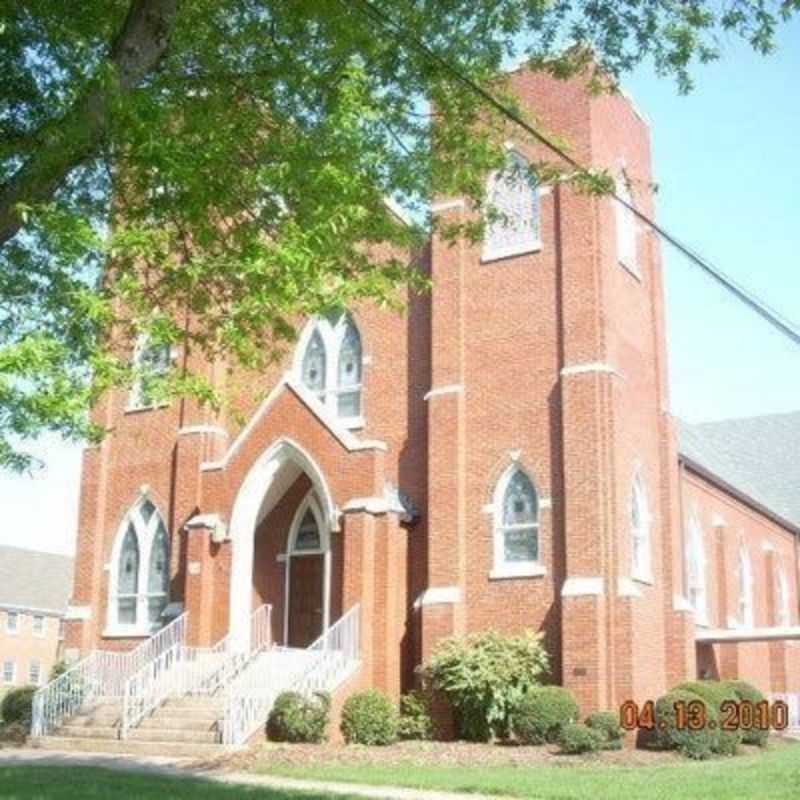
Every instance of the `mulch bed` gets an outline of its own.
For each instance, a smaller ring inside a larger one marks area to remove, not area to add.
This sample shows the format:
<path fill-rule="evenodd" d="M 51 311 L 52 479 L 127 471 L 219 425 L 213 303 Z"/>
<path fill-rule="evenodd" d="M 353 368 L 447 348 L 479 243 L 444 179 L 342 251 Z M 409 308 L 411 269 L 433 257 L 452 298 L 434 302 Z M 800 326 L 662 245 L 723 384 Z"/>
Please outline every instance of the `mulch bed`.
<path fill-rule="evenodd" d="M 460 742 L 428 742 L 410 741 L 384 747 L 371 747 L 328 744 L 322 745 L 282 744 L 267 742 L 256 744 L 244 751 L 208 761 L 192 763 L 192 767 L 240 771 L 267 771 L 272 767 L 307 767 L 336 765 L 353 766 L 375 765 L 379 766 L 413 764 L 419 766 L 456 767 L 525 767 L 546 765 L 573 768 L 577 766 L 599 766 L 639 767 L 663 765 L 686 761 L 675 752 L 627 748 L 616 751 L 606 751 L 584 756 L 567 756 L 558 752 L 558 746 L 548 745 L 538 747 Z M 758 748 L 742 747 L 743 752 Z"/>

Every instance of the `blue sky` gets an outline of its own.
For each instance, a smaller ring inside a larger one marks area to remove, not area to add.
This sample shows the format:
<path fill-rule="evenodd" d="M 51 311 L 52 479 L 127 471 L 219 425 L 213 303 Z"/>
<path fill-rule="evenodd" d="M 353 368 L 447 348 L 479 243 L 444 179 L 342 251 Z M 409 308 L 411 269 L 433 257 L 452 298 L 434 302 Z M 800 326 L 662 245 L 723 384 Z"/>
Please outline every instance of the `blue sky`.
<path fill-rule="evenodd" d="M 642 68 L 624 83 L 651 123 L 656 178 L 659 183 L 658 217 L 661 224 L 743 284 L 751 288 L 789 318 L 800 321 L 800 118 L 800 19 L 781 30 L 779 52 L 762 59 L 737 42 L 728 45 L 722 62 L 695 70 L 696 88 L 690 96 L 678 96 L 675 85 Z M 668 336 L 674 413 L 693 421 L 734 417 L 800 409 L 800 349 L 783 338 L 664 244 L 668 316 Z M 80 450 L 47 436 L 36 449 L 48 466 L 33 478 L 0 475 L 0 505 L 4 517 L 0 543 L 70 553 L 74 551 L 80 467 Z"/>

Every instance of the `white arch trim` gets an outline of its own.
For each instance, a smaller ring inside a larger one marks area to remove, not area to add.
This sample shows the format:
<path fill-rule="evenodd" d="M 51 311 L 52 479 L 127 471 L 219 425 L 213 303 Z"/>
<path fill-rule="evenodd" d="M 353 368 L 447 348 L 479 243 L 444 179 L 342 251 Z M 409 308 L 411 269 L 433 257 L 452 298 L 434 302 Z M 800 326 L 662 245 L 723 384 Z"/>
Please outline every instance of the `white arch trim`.
<path fill-rule="evenodd" d="M 244 647 L 249 645 L 250 630 L 249 625 L 252 597 L 252 578 L 255 531 L 261 506 L 270 485 L 283 465 L 292 462 L 306 474 L 312 485 L 312 489 L 318 501 L 324 524 L 324 530 L 333 531 L 339 530 L 339 515 L 321 468 L 305 449 L 289 438 L 283 437 L 262 453 L 250 468 L 241 485 L 234 502 L 229 529 L 232 549 L 232 560 L 230 580 L 230 621 L 229 630 L 234 642 Z"/>

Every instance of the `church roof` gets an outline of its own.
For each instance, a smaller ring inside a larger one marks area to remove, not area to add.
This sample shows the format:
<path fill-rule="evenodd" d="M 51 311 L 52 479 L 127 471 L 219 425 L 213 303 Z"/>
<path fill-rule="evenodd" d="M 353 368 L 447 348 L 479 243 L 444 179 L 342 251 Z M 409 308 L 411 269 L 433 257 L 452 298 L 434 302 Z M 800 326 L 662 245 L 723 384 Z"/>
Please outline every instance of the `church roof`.
<path fill-rule="evenodd" d="M 724 483 L 757 505 L 762 507 L 800 531 L 800 411 L 696 424 L 679 421 L 679 453 L 688 463 Z"/>
<path fill-rule="evenodd" d="M 60 615 L 65 612 L 72 587 L 74 561 L 72 557 L 45 552 L 0 545 L 0 607 L 7 607 L 52 612 Z"/>

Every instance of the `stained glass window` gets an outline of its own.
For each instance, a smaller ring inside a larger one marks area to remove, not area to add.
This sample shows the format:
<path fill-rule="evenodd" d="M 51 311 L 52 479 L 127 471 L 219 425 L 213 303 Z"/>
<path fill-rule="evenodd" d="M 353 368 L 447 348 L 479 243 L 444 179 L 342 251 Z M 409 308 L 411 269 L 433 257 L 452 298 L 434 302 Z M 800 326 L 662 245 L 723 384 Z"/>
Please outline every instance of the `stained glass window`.
<path fill-rule="evenodd" d="M 321 547 L 321 542 L 319 528 L 315 517 L 310 508 L 305 513 L 299 527 L 294 544 L 294 551 L 300 551 L 319 550 Z"/>
<path fill-rule="evenodd" d="M 167 344 L 149 344 L 144 340 L 139 346 L 134 356 L 134 361 L 139 373 L 136 378 L 131 397 L 131 407 L 136 408 L 146 408 L 153 405 L 156 399 L 152 396 L 153 386 L 153 381 L 168 372 L 171 362 L 171 347 Z"/>
<path fill-rule="evenodd" d="M 532 562 L 538 560 L 538 505 L 536 492 L 528 476 L 521 470 L 515 470 L 507 482 L 502 500 L 501 532 L 502 536 L 503 558 L 504 562 Z"/>
<path fill-rule="evenodd" d="M 753 588 L 752 569 L 750 559 L 745 547 L 741 545 L 739 552 L 738 576 L 739 584 L 739 622 L 744 626 L 752 627 L 753 623 Z"/>
<path fill-rule="evenodd" d="M 646 495 L 641 476 L 637 476 L 634 481 L 631 493 L 630 512 L 632 555 L 632 568 L 633 576 L 649 580 L 651 575 L 650 524 L 650 518 Z"/>
<path fill-rule="evenodd" d="M 151 622 L 157 622 L 167 603 L 169 576 L 168 549 L 167 533 L 163 523 L 159 520 L 158 528 L 151 547 L 148 575 L 148 617 Z"/>
<path fill-rule="evenodd" d="M 777 624 L 783 627 L 787 627 L 791 625 L 791 616 L 789 594 L 788 584 L 785 572 L 782 567 L 778 567 L 776 582 L 776 608 Z"/>
<path fill-rule="evenodd" d="M 127 624 L 135 624 L 137 619 L 137 607 L 136 596 L 138 588 L 140 554 L 137 536 L 133 525 L 129 524 L 120 551 L 117 581 L 118 601 L 118 618 L 120 623 Z"/>
<path fill-rule="evenodd" d="M 319 330 L 315 330 L 309 341 L 303 358 L 302 369 L 302 379 L 305 386 L 319 395 L 323 401 L 326 385 L 326 359 L 325 346 Z"/>
<path fill-rule="evenodd" d="M 688 600 L 700 619 L 704 619 L 706 615 L 706 563 L 702 529 L 696 517 L 692 516 L 688 525 L 687 565 Z"/>
<path fill-rule="evenodd" d="M 490 184 L 489 203 L 492 213 L 486 234 L 484 258 L 499 258 L 529 251 L 540 244 L 540 213 L 537 187 L 531 178 L 528 164 L 518 154 L 512 153 L 506 168 L 494 176 Z"/>
<path fill-rule="evenodd" d="M 362 360 L 361 341 L 358 331 L 350 318 L 346 316 L 344 324 L 345 328 L 339 355 L 338 368 L 338 416 L 343 417 L 357 417 L 360 413 L 361 381 Z"/>

